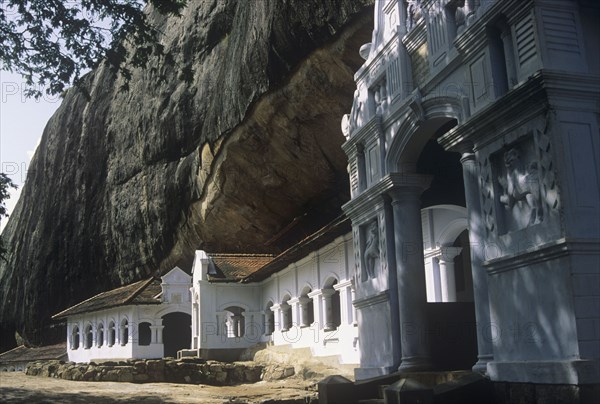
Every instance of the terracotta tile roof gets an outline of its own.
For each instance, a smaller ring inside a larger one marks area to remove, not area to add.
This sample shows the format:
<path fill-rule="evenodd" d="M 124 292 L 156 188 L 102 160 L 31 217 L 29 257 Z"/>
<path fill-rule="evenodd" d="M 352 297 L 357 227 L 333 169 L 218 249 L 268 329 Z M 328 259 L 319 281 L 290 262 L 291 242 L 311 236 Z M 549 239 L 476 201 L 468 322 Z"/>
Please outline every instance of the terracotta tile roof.
<path fill-rule="evenodd" d="M 83 313 L 91 312 L 119 306 L 134 304 L 161 304 L 160 299 L 154 298 L 162 291 L 160 279 L 155 278 L 150 278 L 98 294 L 63 311 L 54 315 L 52 318 L 56 319 Z"/>
<path fill-rule="evenodd" d="M 213 265 L 209 269 L 208 273 L 210 281 L 223 282 L 231 282 L 238 281 L 252 274 L 269 263 L 274 259 L 274 255 L 264 254 L 208 254 L 211 259 Z"/>
<path fill-rule="evenodd" d="M 23 345 L 22 345 L 11 350 L 0 354 L 0 363 L 21 362 L 29 362 L 39 360 L 52 360 L 50 359 L 66 360 L 67 356 L 66 348 L 66 344 L 64 341 L 63 343 L 54 345 L 35 348 L 29 348 Z"/>
<path fill-rule="evenodd" d="M 272 274 L 282 270 L 292 263 L 298 261 L 317 249 L 321 248 L 335 240 L 338 237 L 351 232 L 351 221 L 344 214 L 337 218 L 303 240 L 277 256 L 265 265 L 242 279 L 241 282 L 245 283 L 262 281 Z"/>

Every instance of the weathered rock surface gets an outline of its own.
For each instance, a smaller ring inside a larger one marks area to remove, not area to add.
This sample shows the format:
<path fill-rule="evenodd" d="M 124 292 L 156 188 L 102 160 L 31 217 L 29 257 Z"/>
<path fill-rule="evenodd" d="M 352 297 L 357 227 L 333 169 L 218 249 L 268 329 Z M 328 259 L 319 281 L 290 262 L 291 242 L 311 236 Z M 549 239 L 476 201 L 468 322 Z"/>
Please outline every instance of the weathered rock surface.
<path fill-rule="evenodd" d="M 251 362 L 222 363 L 213 361 L 180 361 L 159 359 L 161 360 L 129 360 L 122 363 L 109 362 L 97 363 L 78 363 L 53 360 L 30 363 L 25 374 L 33 376 L 51 377 L 77 381 L 93 381 L 134 382 L 138 383 L 155 382 L 186 383 L 216 385 L 227 385 L 243 383 L 254 383 L 262 380 L 263 367 Z M 278 380 L 293 375 L 293 367 L 292 374 L 283 374 Z"/>
<path fill-rule="evenodd" d="M 189 266 L 194 250 L 276 252 L 336 214 L 347 196 L 346 160 L 339 146 L 344 142 L 339 127 L 340 117 L 350 109 L 354 87 L 352 77 L 361 62 L 357 53 L 360 45 L 370 40 L 373 0 L 213 1 L 191 2 L 181 18 L 161 18 L 164 46 L 174 63 L 153 59 L 146 70 L 134 70 L 129 91 L 121 91 L 123 80 L 103 65 L 87 77 L 88 99 L 79 91 L 70 91 L 46 127 L 20 199 L 3 235 L 12 255 L 7 263 L 0 263 L 0 325 L 3 345 L 9 344 L 15 329 L 32 342 L 51 341 L 50 315 L 98 292 L 180 265 Z M 291 231 L 278 235 L 295 217 L 305 217 Z M 59 327 L 55 337 L 64 337 Z"/>

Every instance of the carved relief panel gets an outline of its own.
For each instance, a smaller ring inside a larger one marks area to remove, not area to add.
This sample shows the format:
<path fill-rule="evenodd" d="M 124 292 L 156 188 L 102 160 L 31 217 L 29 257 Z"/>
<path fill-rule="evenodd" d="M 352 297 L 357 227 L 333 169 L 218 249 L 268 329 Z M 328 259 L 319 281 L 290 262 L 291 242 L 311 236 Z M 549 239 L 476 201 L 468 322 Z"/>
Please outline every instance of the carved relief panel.
<path fill-rule="evenodd" d="M 493 170 L 495 174 L 496 204 L 499 221 L 498 233 L 503 234 L 525 228 L 542 222 L 544 218 L 544 210 L 541 204 L 539 166 L 536 158 L 533 138 L 529 136 L 525 139 L 507 146 L 502 150 L 494 154 L 492 158 Z"/>
<path fill-rule="evenodd" d="M 547 222 L 551 218 L 557 215 L 560 207 L 559 196 L 549 136 L 540 129 L 530 129 L 522 128 L 523 133 L 509 135 L 512 141 L 505 143 L 489 154 L 480 155 L 479 166 L 482 214 L 487 236 L 495 234 L 502 235 L 519 231 Z"/>
<path fill-rule="evenodd" d="M 378 274 L 378 268 L 380 265 L 380 237 L 379 224 L 377 218 L 376 218 L 361 226 L 362 239 L 363 241 L 361 250 L 363 251 L 362 258 L 363 263 L 360 280 L 364 282 L 370 279 L 376 278 Z"/>

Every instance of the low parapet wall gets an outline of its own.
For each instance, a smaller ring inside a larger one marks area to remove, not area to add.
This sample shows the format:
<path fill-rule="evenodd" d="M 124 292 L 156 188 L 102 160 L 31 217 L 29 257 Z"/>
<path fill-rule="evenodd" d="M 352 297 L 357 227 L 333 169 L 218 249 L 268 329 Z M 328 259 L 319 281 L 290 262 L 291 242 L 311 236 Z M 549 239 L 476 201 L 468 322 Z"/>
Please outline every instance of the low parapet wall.
<path fill-rule="evenodd" d="M 26 374 L 32 376 L 52 377 L 78 381 L 111 381 L 140 383 L 151 382 L 165 382 L 214 385 L 228 385 L 244 383 L 254 383 L 268 377 L 263 366 L 250 362 L 242 362 L 226 363 L 188 358 L 177 360 L 162 359 L 154 360 L 136 360 L 81 363 L 58 361 L 47 361 L 31 363 L 28 368 Z"/>

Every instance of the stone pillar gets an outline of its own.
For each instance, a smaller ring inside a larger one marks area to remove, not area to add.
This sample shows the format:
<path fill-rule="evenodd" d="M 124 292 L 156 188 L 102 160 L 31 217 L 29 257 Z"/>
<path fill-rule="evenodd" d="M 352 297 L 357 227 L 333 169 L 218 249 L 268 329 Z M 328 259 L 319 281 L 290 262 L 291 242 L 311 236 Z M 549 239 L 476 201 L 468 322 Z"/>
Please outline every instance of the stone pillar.
<path fill-rule="evenodd" d="M 456 302 L 456 292 L 455 273 L 454 258 L 459 255 L 462 250 L 462 247 L 441 247 L 441 254 L 438 258 L 440 274 L 442 302 Z"/>
<path fill-rule="evenodd" d="M 351 287 L 352 285 L 350 280 L 334 285 L 334 290 L 339 291 L 340 301 L 340 311 L 341 325 L 346 324 L 352 324 L 352 308 Z"/>
<path fill-rule="evenodd" d="M 163 344 L 163 332 L 164 326 L 162 325 L 158 325 L 160 326 L 156 326 L 156 339 L 158 344 Z"/>
<path fill-rule="evenodd" d="M 324 325 L 324 320 L 323 311 L 321 305 L 321 301 L 323 300 L 323 296 L 320 290 L 314 290 L 308 294 L 308 297 L 313 299 L 313 309 L 314 321 L 318 326 L 319 329 L 322 329 Z"/>
<path fill-rule="evenodd" d="M 270 309 L 274 314 L 274 319 L 273 332 L 276 331 L 281 331 L 283 326 L 282 323 L 282 314 L 281 305 L 279 304 L 274 304 Z"/>
<path fill-rule="evenodd" d="M 310 318 L 311 313 L 309 312 L 311 308 L 309 303 L 313 300 L 306 296 L 302 296 L 298 299 L 300 304 L 301 319 L 300 323 L 301 327 L 310 327 L 311 323 Z"/>
<path fill-rule="evenodd" d="M 271 308 L 270 308 L 264 312 L 265 320 L 264 325 L 265 323 L 265 335 L 270 335 L 274 332 L 275 326 L 275 314 Z"/>
<path fill-rule="evenodd" d="M 301 322 L 301 317 L 300 306 L 300 302 L 299 298 L 293 298 L 289 300 L 288 299 L 288 303 L 291 307 L 291 316 L 292 326 L 300 326 Z"/>
<path fill-rule="evenodd" d="M 325 317 L 324 321 L 325 327 L 325 331 L 332 331 L 337 328 L 334 322 L 333 313 L 333 305 L 332 298 L 336 291 L 332 288 L 321 289 L 324 301 L 324 313 Z"/>
<path fill-rule="evenodd" d="M 286 331 L 290 329 L 290 323 L 292 322 L 291 313 L 291 307 L 289 303 L 285 302 L 280 305 L 281 315 L 281 329 L 282 331 Z"/>
<path fill-rule="evenodd" d="M 491 333 L 490 308 L 489 301 L 487 273 L 482 264 L 484 257 L 484 238 L 482 234 L 483 226 L 480 202 L 476 159 L 472 152 L 462 153 L 461 164 L 462 162 L 465 192 L 468 215 L 469 237 L 471 256 L 471 262 L 474 296 L 475 312 L 477 327 L 478 361 L 473 367 L 473 371 L 486 373 L 487 363 L 493 359 L 493 351 Z"/>
<path fill-rule="evenodd" d="M 242 329 L 242 318 L 244 318 L 240 315 L 233 315 L 231 316 L 232 328 L 232 332 L 230 333 L 232 337 L 238 338 L 243 336 Z"/>
<path fill-rule="evenodd" d="M 429 185 L 432 177 L 415 174 L 403 174 L 401 182 L 390 191 L 393 211 L 399 309 L 401 340 L 401 358 L 400 371 L 419 371 L 429 369 L 431 365 L 426 340 L 426 294 L 422 228 L 421 223 L 421 206 L 420 195 Z"/>
<path fill-rule="evenodd" d="M 357 313 L 356 308 L 354 304 L 354 302 L 356 299 L 356 295 L 355 282 L 353 278 L 352 283 L 352 285 L 350 289 L 351 297 L 351 308 L 352 322 L 353 326 L 357 326 L 358 325 L 357 320 Z"/>

